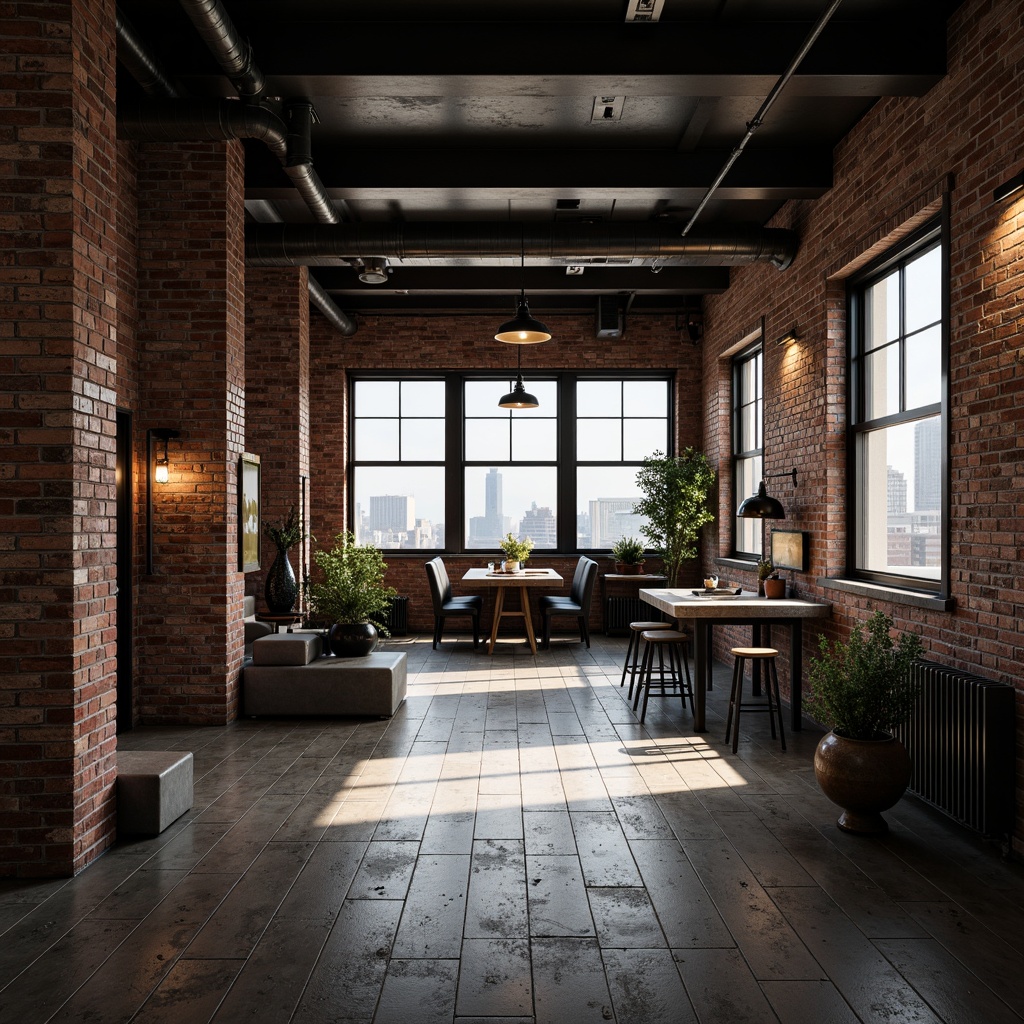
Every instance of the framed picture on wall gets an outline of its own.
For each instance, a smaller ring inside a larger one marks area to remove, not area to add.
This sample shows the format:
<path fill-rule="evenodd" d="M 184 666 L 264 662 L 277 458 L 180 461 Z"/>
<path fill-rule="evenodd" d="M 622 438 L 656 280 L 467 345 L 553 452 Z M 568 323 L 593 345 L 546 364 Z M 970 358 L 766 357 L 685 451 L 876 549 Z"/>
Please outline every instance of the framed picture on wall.
<path fill-rule="evenodd" d="M 808 568 L 808 534 L 803 531 L 790 531 L 774 530 L 771 535 L 771 560 L 776 569 L 792 569 L 806 572 Z"/>
<path fill-rule="evenodd" d="M 260 456 L 242 452 L 239 461 L 238 488 L 239 508 L 238 514 L 239 528 L 239 568 L 242 573 L 260 570 L 261 541 Z"/>

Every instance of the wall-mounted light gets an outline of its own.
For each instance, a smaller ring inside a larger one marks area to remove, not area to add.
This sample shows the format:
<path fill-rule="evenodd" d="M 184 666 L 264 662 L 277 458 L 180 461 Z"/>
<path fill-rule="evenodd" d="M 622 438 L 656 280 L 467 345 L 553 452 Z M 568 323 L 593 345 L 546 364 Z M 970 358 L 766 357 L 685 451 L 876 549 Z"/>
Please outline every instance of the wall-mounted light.
<path fill-rule="evenodd" d="M 756 494 L 746 498 L 739 507 L 736 514 L 740 518 L 762 519 L 762 559 L 767 561 L 767 553 L 765 543 L 765 525 L 763 521 L 767 519 L 781 519 L 786 518 L 784 508 L 778 500 L 767 493 L 766 480 L 786 476 L 791 476 L 794 488 L 797 484 L 797 471 L 794 467 L 792 470 L 774 474 L 767 474 L 762 477 Z"/>
<path fill-rule="evenodd" d="M 146 575 L 153 575 L 153 482 L 166 483 L 169 478 L 168 440 L 180 436 L 180 431 L 168 428 L 152 428 L 147 431 L 146 471 Z M 154 439 L 162 443 L 162 450 L 154 451 Z"/>
<path fill-rule="evenodd" d="M 1024 188 L 1024 170 L 996 188 L 993 193 L 993 202 L 999 202 L 1007 198 L 1023 188 Z"/>
<path fill-rule="evenodd" d="M 169 462 L 168 443 L 169 439 L 181 436 L 179 431 L 167 428 L 155 428 L 150 431 L 151 436 L 162 442 L 162 450 L 158 449 L 155 460 L 154 475 L 155 482 L 163 484 L 169 482 Z"/>
<path fill-rule="evenodd" d="M 776 343 L 778 347 L 783 347 L 799 340 L 799 335 L 796 329 L 792 328 L 779 338 Z"/>

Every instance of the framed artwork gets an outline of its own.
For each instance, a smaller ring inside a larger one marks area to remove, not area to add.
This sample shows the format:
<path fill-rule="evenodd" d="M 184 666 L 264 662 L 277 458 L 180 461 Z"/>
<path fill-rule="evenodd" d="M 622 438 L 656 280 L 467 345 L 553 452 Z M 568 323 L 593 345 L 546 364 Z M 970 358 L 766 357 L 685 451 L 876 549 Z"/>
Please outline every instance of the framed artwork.
<path fill-rule="evenodd" d="M 238 486 L 239 509 L 238 513 L 239 531 L 239 570 L 244 573 L 260 570 L 261 537 L 260 456 L 242 452 L 239 461 Z"/>
<path fill-rule="evenodd" d="M 793 569 L 806 572 L 809 566 L 808 535 L 805 531 L 791 531 L 773 530 L 771 537 L 771 561 L 776 568 L 783 569 Z"/>

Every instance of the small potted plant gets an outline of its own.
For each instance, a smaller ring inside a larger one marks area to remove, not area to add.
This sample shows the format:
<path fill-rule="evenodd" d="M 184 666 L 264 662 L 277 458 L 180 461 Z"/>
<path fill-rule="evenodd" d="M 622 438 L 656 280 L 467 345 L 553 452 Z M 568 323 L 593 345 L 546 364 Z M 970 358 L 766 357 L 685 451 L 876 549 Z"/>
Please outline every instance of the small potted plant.
<path fill-rule="evenodd" d="M 758 572 L 759 592 L 769 599 L 779 599 L 785 597 L 786 587 L 786 581 L 779 574 L 770 559 L 758 561 Z"/>
<path fill-rule="evenodd" d="M 371 545 L 357 545 L 353 534 L 344 532 L 337 535 L 332 549 L 315 551 L 314 560 L 317 572 L 306 588 L 310 611 L 321 621 L 331 623 L 327 644 L 335 655 L 346 657 L 356 657 L 370 654 L 377 645 L 379 635 L 390 636 L 384 620 L 391 602 L 397 591 L 383 583 L 387 566 L 380 551 Z"/>
<path fill-rule="evenodd" d="M 618 540 L 612 549 L 612 555 L 615 560 L 615 573 L 631 575 L 642 573 L 644 561 L 644 547 L 642 542 L 634 537 L 623 537 Z"/>
<path fill-rule="evenodd" d="M 775 574 L 775 569 L 771 560 L 766 558 L 762 558 L 757 563 L 758 595 L 765 596 L 765 581 L 770 578 Z"/>
<path fill-rule="evenodd" d="M 810 660 L 809 680 L 813 689 L 804 702 L 809 715 L 831 729 L 818 744 L 814 759 L 815 775 L 826 796 L 844 809 L 837 823 L 842 830 L 864 834 L 876 834 L 888 830 L 880 812 L 893 806 L 901 798 L 911 776 L 911 763 L 906 750 L 893 731 L 908 720 L 917 698 L 918 688 L 911 673 L 912 663 L 922 655 L 922 643 L 917 635 L 903 632 L 895 642 L 891 634 L 894 620 L 877 610 L 864 627 L 855 625 L 847 641 L 830 642 L 823 634 L 819 640 L 819 655 Z"/>
<path fill-rule="evenodd" d="M 528 559 L 533 547 L 533 542 L 531 538 L 527 537 L 521 540 L 515 537 L 510 531 L 500 543 L 500 546 L 505 555 L 503 566 L 505 571 L 518 571 L 523 563 Z"/>

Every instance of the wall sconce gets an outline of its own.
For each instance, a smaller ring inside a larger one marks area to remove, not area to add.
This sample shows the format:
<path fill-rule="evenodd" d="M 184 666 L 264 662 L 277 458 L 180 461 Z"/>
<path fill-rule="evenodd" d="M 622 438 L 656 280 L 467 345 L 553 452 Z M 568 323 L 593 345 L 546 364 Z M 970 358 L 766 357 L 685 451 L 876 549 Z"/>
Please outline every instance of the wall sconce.
<path fill-rule="evenodd" d="M 1024 188 L 1024 171 L 1023 171 L 1002 184 L 993 191 L 993 202 L 999 202 L 1007 198 L 1023 188 Z"/>
<path fill-rule="evenodd" d="M 685 315 L 676 313 L 676 330 L 682 332 L 684 328 L 690 341 L 695 347 L 700 342 L 704 332 L 703 324 L 699 314 L 689 314 Z"/>
<path fill-rule="evenodd" d="M 736 514 L 740 518 L 750 518 L 762 520 L 761 528 L 762 532 L 762 559 L 767 561 L 767 554 L 765 540 L 765 519 L 781 519 L 786 518 L 784 508 L 778 500 L 768 495 L 765 480 L 791 475 L 794 488 L 797 484 L 797 471 L 794 467 L 792 470 L 774 474 L 765 474 L 760 481 L 756 494 L 746 498 L 739 507 Z"/>
<path fill-rule="evenodd" d="M 179 431 L 167 428 L 154 428 L 149 431 L 150 436 L 162 441 L 162 452 L 158 452 L 155 462 L 154 477 L 155 481 L 162 484 L 169 482 L 169 469 L 168 442 L 170 438 L 175 438 L 181 436 Z"/>
<path fill-rule="evenodd" d="M 792 328 L 779 338 L 776 343 L 778 347 L 783 347 L 799 340 L 799 335 L 796 329 Z"/>
<path fill-rule="evenodd" d="M 180 436 L 180 431 L 168 428 L 152 428 L 147 431 L 146 487 L 146 575 L 153 575 L 153 482 L 167 483 L 169 477 L 168 440 Z M 154 460 L 154 438 L 162 442 L 162 453 Z"/>

